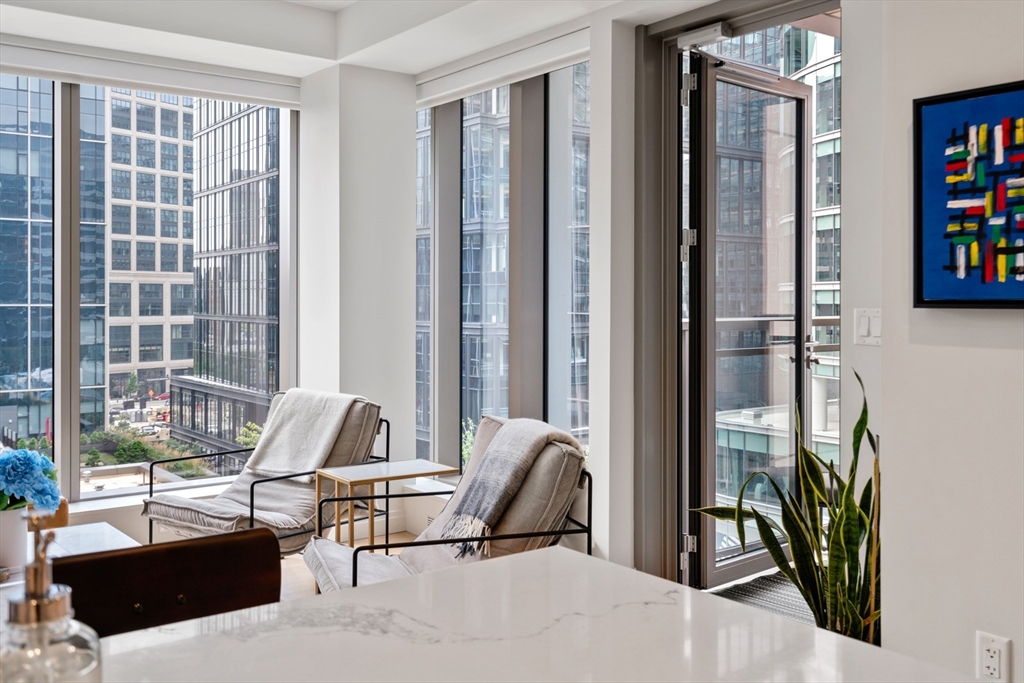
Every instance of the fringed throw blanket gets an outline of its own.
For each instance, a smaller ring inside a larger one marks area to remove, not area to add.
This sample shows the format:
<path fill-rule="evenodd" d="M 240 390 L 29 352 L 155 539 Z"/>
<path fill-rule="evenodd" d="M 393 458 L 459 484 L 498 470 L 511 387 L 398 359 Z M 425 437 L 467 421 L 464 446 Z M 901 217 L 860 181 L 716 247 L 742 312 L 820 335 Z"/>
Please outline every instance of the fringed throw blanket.
<path fill-rule="evenodd" d="M 541 421 L 526 418 L 509 420 L 497 432 L 488 447 L 474 476 L 441 534 L 441 538 L 451 539 L 488 536 L 516 495 L 537 457 L 549 442 L 562 442 L 580 450 L 579 443 L 569 435 Z M 471 556 L 480 550 L 487 554 L 489 550 L 484 541 L 460 543 L 458 557 L 467 554 Z"/>

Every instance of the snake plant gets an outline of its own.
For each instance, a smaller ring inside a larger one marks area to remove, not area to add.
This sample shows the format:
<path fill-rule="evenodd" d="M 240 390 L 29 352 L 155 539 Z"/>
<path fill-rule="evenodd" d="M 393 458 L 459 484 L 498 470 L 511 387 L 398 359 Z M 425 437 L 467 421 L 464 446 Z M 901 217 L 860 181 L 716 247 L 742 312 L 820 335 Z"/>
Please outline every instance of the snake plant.
<path fill-rule="evenodd" d="M 779 569 L 797 587 L 813 614 L 817 626 L 877 645 L 881 636 L 880 612 L 879 471 L 877 439 L 868 428 L 868 406 L 865 398 L 860 416 L 853 430 L 853 456 L 846 481 L 838 475 L 832 462 L 827 463 L 804 446 L 798 435 L 797 460 L 798 497 L 784 489 L 764 471 L 752 472 L 740 489 L 735 506 L 712 506 L 696 510 L 719 520 L 735 522 L 741 547 L 746 551 L 745 522 L 752 519 L 764 546 Z M 773 488 L 781 505 L 781 524 L 753 509 L 743 508 L 745 490 L 751 481 L 763 476 Z M 865 435 L 874 453 L 873 475 L 858 496 L 855 489 L 860 449 Z M 782 548 L 788 544 L 792 563 Z M 856 375 L 862 390 L 864 382 Z M 800 434 L 799 415 L 796 433 Z"/>

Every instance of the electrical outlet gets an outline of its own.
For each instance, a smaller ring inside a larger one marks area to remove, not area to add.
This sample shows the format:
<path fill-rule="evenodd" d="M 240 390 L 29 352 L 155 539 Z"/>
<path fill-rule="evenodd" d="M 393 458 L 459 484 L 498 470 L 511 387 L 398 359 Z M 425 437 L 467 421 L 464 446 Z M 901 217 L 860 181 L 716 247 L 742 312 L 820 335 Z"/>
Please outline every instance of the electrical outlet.
<path fill-rule="evenodd" d="M 1010 643 L 1008 639 L 996 636 L 984 632 L 976 631 L 976 677 L 982 680 L 1007 682 L 1011 681 Z"/>

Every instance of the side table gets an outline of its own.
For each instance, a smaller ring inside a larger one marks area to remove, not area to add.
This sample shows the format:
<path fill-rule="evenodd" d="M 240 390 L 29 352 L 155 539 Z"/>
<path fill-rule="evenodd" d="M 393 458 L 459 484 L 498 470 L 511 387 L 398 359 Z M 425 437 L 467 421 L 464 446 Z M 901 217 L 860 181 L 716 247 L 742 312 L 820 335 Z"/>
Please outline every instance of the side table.
<path fill-rule="evenodd" d="M 320 534 L 322 527 L 322 506 L 319 505 L 325 480 L 334 481 L 334 497 L 342 497 L 341 488 L 345 485 L 348 496 L 355 496 L 355 487 L 369 485 L 373 496 L 376 483 L 385 483 L 389 493 L 390 481 L 460 474 L 459 469 L 431 461 L 420 459 L 400 461 L 389 461 L 321 469 L 316 470 L 315 485 L 317 506 L 316 525 L 316 534 Z M 348 503 L 348 534 L 350 547 L 355 547 L 355 501 L 351 500 Z M 372 545 L 375 535 L 375 501 L 368 500 L 368 514 L 369 536 Z M 340 543 L 341 503 L 335 501 L 335 539 Z M 385 498 L 385 545 L 389 545 L 389 517 L 390 501 Z"/>

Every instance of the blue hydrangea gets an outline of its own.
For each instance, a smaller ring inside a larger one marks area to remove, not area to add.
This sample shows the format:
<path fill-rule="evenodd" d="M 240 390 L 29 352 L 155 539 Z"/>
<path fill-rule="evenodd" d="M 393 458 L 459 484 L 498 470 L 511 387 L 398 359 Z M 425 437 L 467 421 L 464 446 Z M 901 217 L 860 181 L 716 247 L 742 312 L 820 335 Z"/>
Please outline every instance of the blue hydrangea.
<path fill-rule="evenodd" d="M 60 501 L 60 493 L 56 483 L 56 469 L 51 461 L 37 452 L 20 449 L 6 451 L 0 454 L 0 490 L 4 495 L 0 497 L 0 509 L 9 509 L 23 506 L 26 502 L 32 504 L 39 510 L 50 512 L 56 511 Z"/>

